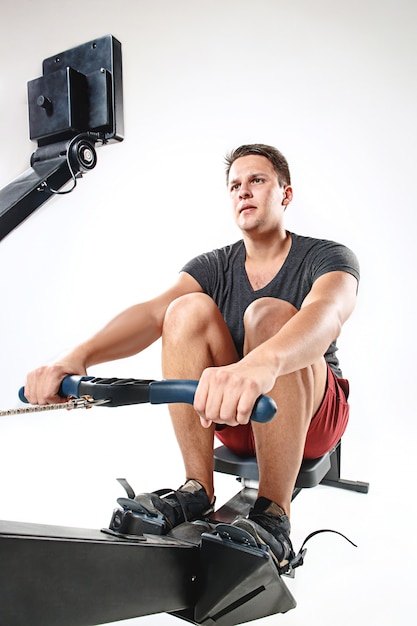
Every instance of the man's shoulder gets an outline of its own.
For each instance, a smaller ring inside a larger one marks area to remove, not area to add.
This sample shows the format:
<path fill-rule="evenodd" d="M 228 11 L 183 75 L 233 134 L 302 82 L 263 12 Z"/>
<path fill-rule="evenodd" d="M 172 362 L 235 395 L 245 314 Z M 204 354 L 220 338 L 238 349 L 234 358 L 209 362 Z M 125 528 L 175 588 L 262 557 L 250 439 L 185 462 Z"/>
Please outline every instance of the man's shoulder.
<path fill-rule="evenodd" d="M 302 235 L 289 231 L 288 231 L 291 236 L 293 241 L 301 245 L 312 247 L 324 245 L 325 247 L 327 244 L 334 245 L 344 245 L 337 242 L 327 238 L 313 237 L 314 236 Z"/>
<path fill-rule="evenodd" d="M 226 245 L 218 248 L 213 249 L 200 255 L 200 258 L 206 258 L 213 261 L 215 260 L 220 261 L 229 259 L 237 256 L 244 251 L 244 244 L 242 239 L 231 244 Z"/>
<path fill-rule="evenodd" d="M 244 243 L 242 239 L 239 240 L 232 243 L 213 250 L 214 253 L 227 254 L 231 254 L 244 248 Z"/>
<path fill-rule="evenodd" d="M 228 245 L 205 252 L 202 253 L 192 259 L 184 266 L 183 270 L 190 272 L 192 271 L 207 272 L 224 270 L 224 268 L 233 264 L 235 260 L 239 258 L 242 253 L 244 254 L 244 245 L 242 240 L 240 240 Z"/>
<path fill-rule="evenodd" d="M 350 250 L 346 245 L 340 242 L 326 238 L 322 238 L 303 235 L 295 234 L 297 233 L 290 232 L 292 239 L 292 244 L 294 247 L 301 248 L 308 250 L 313 250 L 317 251 L 324 250 L 333 250 L 337 248 L 346 250 Z"/>
<path fill-rule="evenodd" d="M 310 265 L 320 272 L 339 270 L 350 272 L 359 279 L 359 262 L 355 253 L 346 245 L 336 241 L 329 239 L 305 236 L 291 233 L 292 239 L 292 247 L 293 257 L 302 258 Z"/>

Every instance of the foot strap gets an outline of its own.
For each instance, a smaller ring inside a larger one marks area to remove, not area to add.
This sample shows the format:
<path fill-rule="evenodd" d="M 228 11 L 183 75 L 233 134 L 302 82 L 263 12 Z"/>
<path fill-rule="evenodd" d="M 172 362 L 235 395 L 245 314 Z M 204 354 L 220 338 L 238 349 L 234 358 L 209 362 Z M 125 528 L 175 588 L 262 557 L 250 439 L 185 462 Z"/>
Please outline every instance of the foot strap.
<path fill-rule="evenodd" d="M 302 544 L 300 549 L 293 559 L 290 562 L 290 566 L 289 571 L 285 573 L 285 575 L 294 578 L 294 569 L 299 566 L 303 565 L 305 555 L 307 551 L 305 547 L 306 543 L 312 538 L 317 535 L 323 533 L 332 533 L 336 534 L 340 536 L 350 543 L 352 546 L 357 547 L 357 545 L 342 533 L 338 531 L 331 529 L 322 529 L 311 532 L 305 539 Z"/>

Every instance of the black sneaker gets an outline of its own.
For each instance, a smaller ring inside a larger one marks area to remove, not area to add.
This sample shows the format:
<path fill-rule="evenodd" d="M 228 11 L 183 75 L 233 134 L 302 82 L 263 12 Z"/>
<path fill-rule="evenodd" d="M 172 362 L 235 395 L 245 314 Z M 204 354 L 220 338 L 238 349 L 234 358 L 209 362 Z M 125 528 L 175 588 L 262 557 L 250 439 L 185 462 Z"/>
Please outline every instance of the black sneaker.
<path fill-rule="evenodd" d="M 239 518 L 234 521 L 233 525 L 245 530 L 251 534 L 260 545 L 265 545 L 269 546 L 272 557 L 276 564 L 280 574 L 287 573 L 295 556 L 290 537 L 290 522 L 288 517 L 280 506 L 266 498 L 260 497 L 256 501 L 247 518 Z"/>
<path fill-rule="evenodd" d="M 214 502 L 210 503 L 208 496 L 203 486 L 197 480 L 190 479 L 177 490 L 163 489 L 151 493 L 139 494 L 133 499 L 143 509 L 152 516 L 158 515 L 163 517 L 166 523 L 168 531 L 182 523 L 188 521 L 203 520 L 214 511 Z"/>

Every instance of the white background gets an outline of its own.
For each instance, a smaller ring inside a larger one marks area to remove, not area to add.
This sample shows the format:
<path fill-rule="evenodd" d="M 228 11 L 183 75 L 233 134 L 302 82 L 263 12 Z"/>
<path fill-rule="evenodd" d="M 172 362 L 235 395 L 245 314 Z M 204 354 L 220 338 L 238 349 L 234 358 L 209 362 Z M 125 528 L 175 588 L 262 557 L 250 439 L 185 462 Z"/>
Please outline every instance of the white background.
<path fill-rule="evenodd" d="M 316 539 L 304 568 L 290 584 L 299 605 L 294 612 L 265 619 L 264 623 L 342 625 L 353 621 L 412 624 L 411 582 L 415 540 L 411 506 L 414 499 L 416 413 L 414 396 L 415 316 L 416 96 L 415 64 L 417 4 L 412 0 L 170 0 L 73 1 L 68 6 L 48 0 L 38 2 L 1 0 L 0 63 L 0 188 L 25 171 L 36 145 L 29 140 L 26 82 L 42 75 L 42 59 L 111 32 L 123 45 L 125 141 L 98 149 L 98 166 L 81 180 L 73 194 L 51 199 L 0 243 L 0 409 L 18 407 L 17 392 L 29 370 L 51 360 L 92 333 L 123 308 L 159 292 L 174 280 L 180 267 L 194 255 L 240 238 L 232 221 L 224 181 L 223 154 L 242 143 L 263 142 L 278 146 L 289 159 L 295 196 L 287 214 L 287 227 L 296 232 L 343 241 L 359 255 L 362 273 L 358 305 L 340 340 L 340 360 L 351 383 L 352 419 L 344 440 L 344 477 L 371 481 L 368 496 L 321 487 L 301 494 L 293 506 L 293 538 L 296 546 L 315 527 L 336 527 L 358 541 L 358 551 L 332 537 Z M 165 407 L 140 406 L 112 410 L 64 411 L 0 418 L 0 519 L 101 528 L 107 525 L 120 489 L 114 478 L 125 475 L 137 491 L 179 486 L 184 476 Z M 160 378 L 158 344 L 136 358 L 92 368 L 91 374 Z M 235 491 L 234 479 L 218 478 L 218 501 Z M 168 615 L 132 619 L 132 624 L 180 623 Z"/>

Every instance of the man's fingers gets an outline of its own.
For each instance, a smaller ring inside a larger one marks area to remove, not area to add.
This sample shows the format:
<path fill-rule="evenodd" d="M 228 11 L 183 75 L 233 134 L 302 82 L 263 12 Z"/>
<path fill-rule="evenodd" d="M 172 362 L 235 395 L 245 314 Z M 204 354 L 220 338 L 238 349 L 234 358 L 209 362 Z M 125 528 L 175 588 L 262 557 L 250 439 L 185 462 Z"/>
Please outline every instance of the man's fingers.
<path fill-rule="evenodd" d="M 208 428 L 212 422 L 234 426 L 248 423 L 257 398 L 255 386 L 247 380 L 233 375 L 224 368 L 209 368 L 203 372 L 194 397 L 194 407 L 200 418 L 203 427 Z"/>

